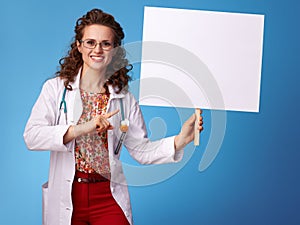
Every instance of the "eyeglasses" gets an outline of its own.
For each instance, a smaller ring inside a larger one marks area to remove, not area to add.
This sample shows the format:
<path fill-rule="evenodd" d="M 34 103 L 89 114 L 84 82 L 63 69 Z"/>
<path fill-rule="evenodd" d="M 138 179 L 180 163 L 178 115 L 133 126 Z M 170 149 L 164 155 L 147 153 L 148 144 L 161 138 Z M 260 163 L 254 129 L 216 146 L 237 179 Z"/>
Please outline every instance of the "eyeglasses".
<path fill-rule="evenodd" d="M 97 42 L 96 40 L 92 39 L 88 39 L 84 40 L 80 40 L 80 43 L 83 43 L 83 46 L 89 49 L 94 49 L 99 43 L 100 47 L 104 50 L 107 51 L 111 50 L 114 46 L 111 42 L 107 41 Z"/>

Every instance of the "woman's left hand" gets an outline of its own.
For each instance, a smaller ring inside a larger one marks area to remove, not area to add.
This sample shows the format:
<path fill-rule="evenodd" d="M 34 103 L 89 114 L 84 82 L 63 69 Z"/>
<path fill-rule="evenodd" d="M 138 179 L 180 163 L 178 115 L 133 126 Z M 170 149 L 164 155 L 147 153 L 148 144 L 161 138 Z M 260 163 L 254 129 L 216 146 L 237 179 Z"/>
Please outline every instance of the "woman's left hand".
<path fill-rule="evenodd" d="M 194 139 L 195 125 L 198 126 L 197 129 L 200 133 L 203 129 L 203 119 L 201 115 L 201 110 L 199 119 L 197 123 L 195 123 L 196 118 L 196 114 L 194 114 L 187 120 L 186 120 L 181 129 L 180 133 L 176 136 L 174 141 L 175 149 L 176 150 L 180 150 L 182 149 L 189 143 Z"/>

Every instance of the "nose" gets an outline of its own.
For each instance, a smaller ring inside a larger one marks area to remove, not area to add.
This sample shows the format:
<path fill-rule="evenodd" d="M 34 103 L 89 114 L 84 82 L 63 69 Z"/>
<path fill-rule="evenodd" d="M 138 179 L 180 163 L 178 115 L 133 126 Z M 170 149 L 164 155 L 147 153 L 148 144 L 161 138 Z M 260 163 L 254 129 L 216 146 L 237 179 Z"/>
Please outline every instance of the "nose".
<path fill-rule="evenodd" d="M 100 51 L 100 53 L 103 52 L 102 46 L 101 43 L 97 43 L 96 47 L 94 49 L 95 52 L 99 53 Z"/>

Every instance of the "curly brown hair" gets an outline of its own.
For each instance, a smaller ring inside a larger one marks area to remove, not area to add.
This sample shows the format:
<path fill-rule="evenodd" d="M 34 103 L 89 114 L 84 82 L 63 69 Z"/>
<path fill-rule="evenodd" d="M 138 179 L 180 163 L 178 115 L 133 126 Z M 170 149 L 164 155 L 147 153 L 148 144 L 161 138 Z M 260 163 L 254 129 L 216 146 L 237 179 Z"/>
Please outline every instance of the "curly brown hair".
<path fill-rule="evenodd" d="M 64 86 L 69 90 L 73 90 L 69 83 L 74 82 L 75 78 L 83 64 L 82 55 L 78 50 L 76 42 L 81 40 L 83 36 L 84 28 L 87 26 L 95 24 L 103 25 L 111 28 L 114 34 L 114 55 L 111 62 L 108 66 L 106 73 L 107 80 L 104 86 L 108 94 L 108 85 L 112 85 L 117 93 L 121 92 L 123 88 L 127 86 L 130 79 L 128 73 L 132 68 L 132 66 L 125 57 L 126 57 L 125 49 L 121 46 L 121 42 L 125 36 L 122 28 L 118 22 L 116 22 L 113 16 L 98 9 L 93 9 L 77 20 L 75 28 L 75 40 L 71 43 L 70 48 L 67 55 L 59 60 L 60 70 L 56 72 L 56 76 L 64 80 Z"/>

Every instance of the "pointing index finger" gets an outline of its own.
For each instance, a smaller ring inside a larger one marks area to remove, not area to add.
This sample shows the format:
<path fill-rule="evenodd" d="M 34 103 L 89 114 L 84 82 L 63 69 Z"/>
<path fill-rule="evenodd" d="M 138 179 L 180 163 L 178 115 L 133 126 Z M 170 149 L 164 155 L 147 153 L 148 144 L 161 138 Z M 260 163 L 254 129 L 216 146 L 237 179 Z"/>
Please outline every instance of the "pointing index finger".
<path fill-rule="evenodd" d="M 111 112 L 110 112 L 105 115 L 106 118 L 110 118 L 119 112 L 119 109 L 116 110 Z"/>

